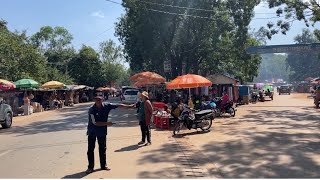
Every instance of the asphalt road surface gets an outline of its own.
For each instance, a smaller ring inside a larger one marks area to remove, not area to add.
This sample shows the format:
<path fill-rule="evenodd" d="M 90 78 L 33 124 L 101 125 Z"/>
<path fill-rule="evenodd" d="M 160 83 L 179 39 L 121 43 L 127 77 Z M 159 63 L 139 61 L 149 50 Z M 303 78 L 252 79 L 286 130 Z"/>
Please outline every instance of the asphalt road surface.
<path fill-rule="evenodd" d="M 71 108 L 35 114 L 28 117 L 19 117 L 14 119 L 14 123 L 12 129 L 0 129 L 0 178 L 194 178 L 198 177 L 217 178 L 320 178 L 320 124 L 319 111 L 313 107 L 312 100 L 306 98 L 307 95 L 277 95 L 274 101 L 239 107 L 235 118 L 222 118 L 216 119 L 210 132 L 183 131 L 181 135 L 172 138 L 172 131 L 152 129 L 152 146 L 140 147 L 135 144 L 140 141 L 140 132 L 134 109 L 118 109 L 111 112 L 110 120 L 116 122 L 116 126 L 109 128 L 107 158 L 111 171 L 98 171 L 99 163 L 98 153 L 96 147 L 96 172 L 87 176 L 84 172 L 87 167 L 86 153 L 87 145 L 86 129 L 87 123 L 87 110 L 92 103 L 78 105 Z"/>

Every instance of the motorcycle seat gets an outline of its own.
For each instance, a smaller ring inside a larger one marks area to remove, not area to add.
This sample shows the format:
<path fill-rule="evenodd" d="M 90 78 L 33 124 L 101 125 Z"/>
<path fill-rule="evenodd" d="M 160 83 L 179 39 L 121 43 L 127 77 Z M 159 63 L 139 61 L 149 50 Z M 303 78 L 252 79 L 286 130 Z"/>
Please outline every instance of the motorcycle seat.
<path fill-rule="evenodd" d="M 201 115 L 199 116 L 208 114 L 212 113 L 212 110 L 201 110 L 203 111 L 196 112 L 195 115 Z"/>

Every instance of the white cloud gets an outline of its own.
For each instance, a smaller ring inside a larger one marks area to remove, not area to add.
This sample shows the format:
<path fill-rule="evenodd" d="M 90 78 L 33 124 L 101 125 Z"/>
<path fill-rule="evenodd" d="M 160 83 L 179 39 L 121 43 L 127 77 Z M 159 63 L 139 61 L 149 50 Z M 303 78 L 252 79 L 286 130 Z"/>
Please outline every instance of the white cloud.
<path fill-rule="evenodd" d="M 91 16 L 101 18 L 105 18 L 105 16 L 103 12 L 101 11 L 95 11 L 97 12 L 93 12 L 92 11 Z"/>

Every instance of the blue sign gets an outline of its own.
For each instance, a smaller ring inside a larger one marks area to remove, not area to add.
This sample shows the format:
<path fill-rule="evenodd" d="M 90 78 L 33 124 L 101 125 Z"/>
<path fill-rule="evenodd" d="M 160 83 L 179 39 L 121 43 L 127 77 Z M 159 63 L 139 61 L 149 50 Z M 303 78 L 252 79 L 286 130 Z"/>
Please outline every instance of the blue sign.
<path fill-rule="evenodd" d="M 258 54 L 277 53 L 320 53 L 320 43 L 314 43 L 312 44 L 299 44 L 283 45 L 279 45 L 261 46 L 255 46 L 247 48 L 246 51 L 249 54 Z"/>

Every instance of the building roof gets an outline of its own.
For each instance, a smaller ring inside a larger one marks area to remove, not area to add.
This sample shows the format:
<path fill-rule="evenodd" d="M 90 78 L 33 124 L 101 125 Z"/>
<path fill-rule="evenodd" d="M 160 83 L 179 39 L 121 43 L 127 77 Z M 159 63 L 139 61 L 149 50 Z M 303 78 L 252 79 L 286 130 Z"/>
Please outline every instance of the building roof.
<path fill-rule="evenodd" d="M 216 74 L 214 75 L 210 75 L 206 77 L 211 81 L 212 81 L 213 84 L 231 84 L 235 85 L 240 81 L 236 79 L 226 75 L 220 74 Z"/>

